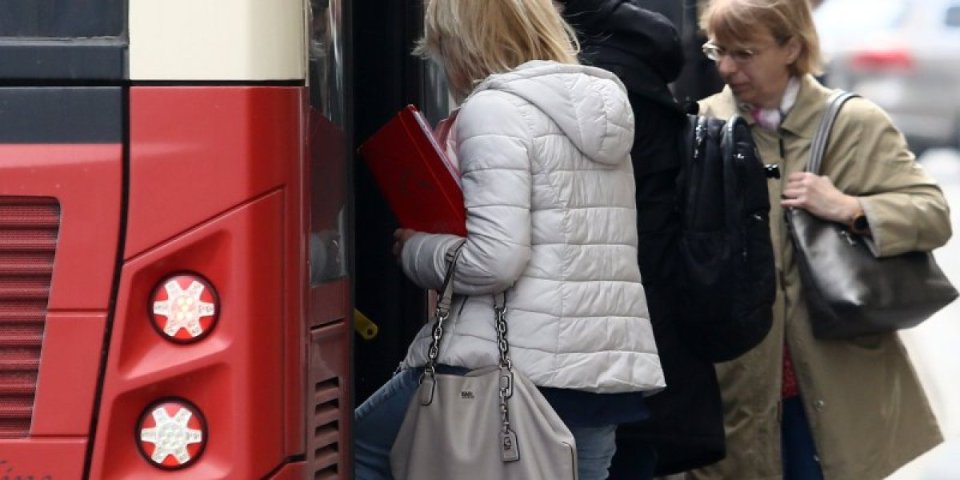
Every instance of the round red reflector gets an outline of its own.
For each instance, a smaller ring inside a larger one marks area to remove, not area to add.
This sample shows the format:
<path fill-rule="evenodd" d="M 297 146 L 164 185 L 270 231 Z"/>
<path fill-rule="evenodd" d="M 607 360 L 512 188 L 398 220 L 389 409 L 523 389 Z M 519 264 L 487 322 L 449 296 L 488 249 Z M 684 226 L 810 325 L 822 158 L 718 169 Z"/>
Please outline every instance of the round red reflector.
<path fill-rule="evenodd" d="M 160 283 L 154 291 L 152 301 L 152 318 L 155 328 L 168 340 L 183 343 L 191 343 L 202 339 L 211 331 L 215 324 L 219 313 L 218 298 L 211 284 L 200 276 L 191 274 L 182 274 L 170 277 Z"/>
<path fill-rule="evenodd" d="M 155 403 L 146 409 L 141 416 L 138 427 L 138 448 L 146 460 L 154 466 L 166 469 L 178 469 L 186 467 L 195 462 L 201 455 L 208 438 L 205 421 L 197 408 L 189 402 L 179 399 L 172 399 Z"/>

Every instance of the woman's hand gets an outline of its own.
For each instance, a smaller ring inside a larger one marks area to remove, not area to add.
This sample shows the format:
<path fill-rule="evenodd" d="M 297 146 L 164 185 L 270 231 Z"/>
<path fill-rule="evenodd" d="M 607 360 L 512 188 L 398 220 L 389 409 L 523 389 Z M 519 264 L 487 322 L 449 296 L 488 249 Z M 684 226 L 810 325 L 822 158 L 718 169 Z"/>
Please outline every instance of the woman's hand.
<path fill-rule="evenodd" d="M 419 232 L 411 229 L 400 228 L 395 230 L 394 234 L 393 234 L 395 241 L 392 248 L 392 252 L 396 258 L 398 263 L 400 262 L 402 250 L 406 241 Z"/>
<path fill-rule="evenodd" d="M 808 172 L 798 172 L 790 175 L 782 192 L 781 206 L 785 208 L 801 208 L 820 218 L 840 223 L 847 223 L 861 208 L 857 197 L 847 195 L 836 188 L 828 177 L 816 175 Z"/>

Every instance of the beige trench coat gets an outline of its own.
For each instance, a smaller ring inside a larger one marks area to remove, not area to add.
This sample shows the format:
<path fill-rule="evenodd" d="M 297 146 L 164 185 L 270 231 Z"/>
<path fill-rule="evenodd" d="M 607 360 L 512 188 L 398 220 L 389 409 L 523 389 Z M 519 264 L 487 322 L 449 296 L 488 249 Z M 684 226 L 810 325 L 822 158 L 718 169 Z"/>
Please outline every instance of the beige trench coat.
<path fill-rule="evenodd" d="M 803 77 L 797 103 L 784 120 L 779 133 L 761 129 L 747 117 L 764 163 L 779 163 L 783 179 L 769 182 L 771 206 L 770 223 L 778 278 L 773 327 L 767 338 L 757 347 L 737 360 L 716 365 L 723 392 L 728 457 L 723 461 L 694 473 L 696 478 L 749 480 L 781 478 L 780 401 L 784 341 L 789 345 L 803 401 L 826 480 L 879 480 L 943 440 L 914 370 L 896 333 L 841 341 L 818 340 L 812 337 L 794 252 L 780 206 L 781 187 L 790 173 L 802 171 L 808 159 L 810 143 L 831 91 L 820 86 L 812 76 Z M 879 108 L 865 99 L 855 98 L 844 106 L 833 129 L 822 170 L 842 192 L 859 196 L 872 230 L 879 257 L 917 250 L 930 250 L 943 245 L 951 235 L 948 207 L 939 187 L 917 164 L 903 137 Z M 730 88 L 701 102 L 702 113 L 727 119 L 738 110 Z"/>

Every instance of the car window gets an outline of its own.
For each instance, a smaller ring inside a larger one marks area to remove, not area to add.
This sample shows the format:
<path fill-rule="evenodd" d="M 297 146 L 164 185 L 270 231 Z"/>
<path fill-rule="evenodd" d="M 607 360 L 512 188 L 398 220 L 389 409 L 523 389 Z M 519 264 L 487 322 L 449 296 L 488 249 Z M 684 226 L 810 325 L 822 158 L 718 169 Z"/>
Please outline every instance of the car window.
<path fill-rule="evenodd" d="M 859 32 L 873 32 L 892 29 L 896 27 L 901 23 L 905 16 L 907 4 L 907 0 L 831 0 L 823 3 L 815 12 L 815 19 L 819 31 L 842 32 L 846 35 L 852 36 Z"/>
<path fill-rule="evenodd" d="M 955 5 L 951 5 L 947 10 L 945 16 L 945 26 L 955 28 L 960 28 L 960 3 Z"/>

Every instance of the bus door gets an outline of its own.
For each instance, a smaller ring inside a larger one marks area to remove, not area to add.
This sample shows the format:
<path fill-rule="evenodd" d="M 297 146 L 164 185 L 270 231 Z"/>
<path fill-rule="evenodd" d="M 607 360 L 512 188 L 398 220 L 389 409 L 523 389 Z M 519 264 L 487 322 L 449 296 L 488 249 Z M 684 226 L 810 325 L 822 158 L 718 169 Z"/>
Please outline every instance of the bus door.
<path fill-rule="evenodd" d="M 392 254 L 393 232 L 398 225 L 365 165 L 357 159 L 353 183 L 355 190 L 355 307 L 377 326 L 376 335 L 355 335 L 355 402 L 359 404 L 384 383 L 396 369 L 414 335 L 428 318 L 426 293 L 406 279 Z M 358 146 L 407 104 L 416 104 L 433 124 L 446 116 L 450 107 L 444 78 L 437 67 L 410 54 L 415 42 L 423 34 L 423 2 L 416 0 L 381 1 L 377 0 L 353 0 L 353 5 L 354 111 L 354 142 Z"/>
<path fill-rule="evenodd" d="M 306 350 L 305 416 L 291 421 L 306 422 L 306 479 L 352 479 L 350 424 L 352 420 L 352 348 L 353 332 L 351 264 L 352 252 L 351 178 L 352 144 L 352 114 L 349 37 L 351 2 L 347 0 L 311 0 L 309 30 L 308 188 L 309 210 L 309 285 Z"/>

